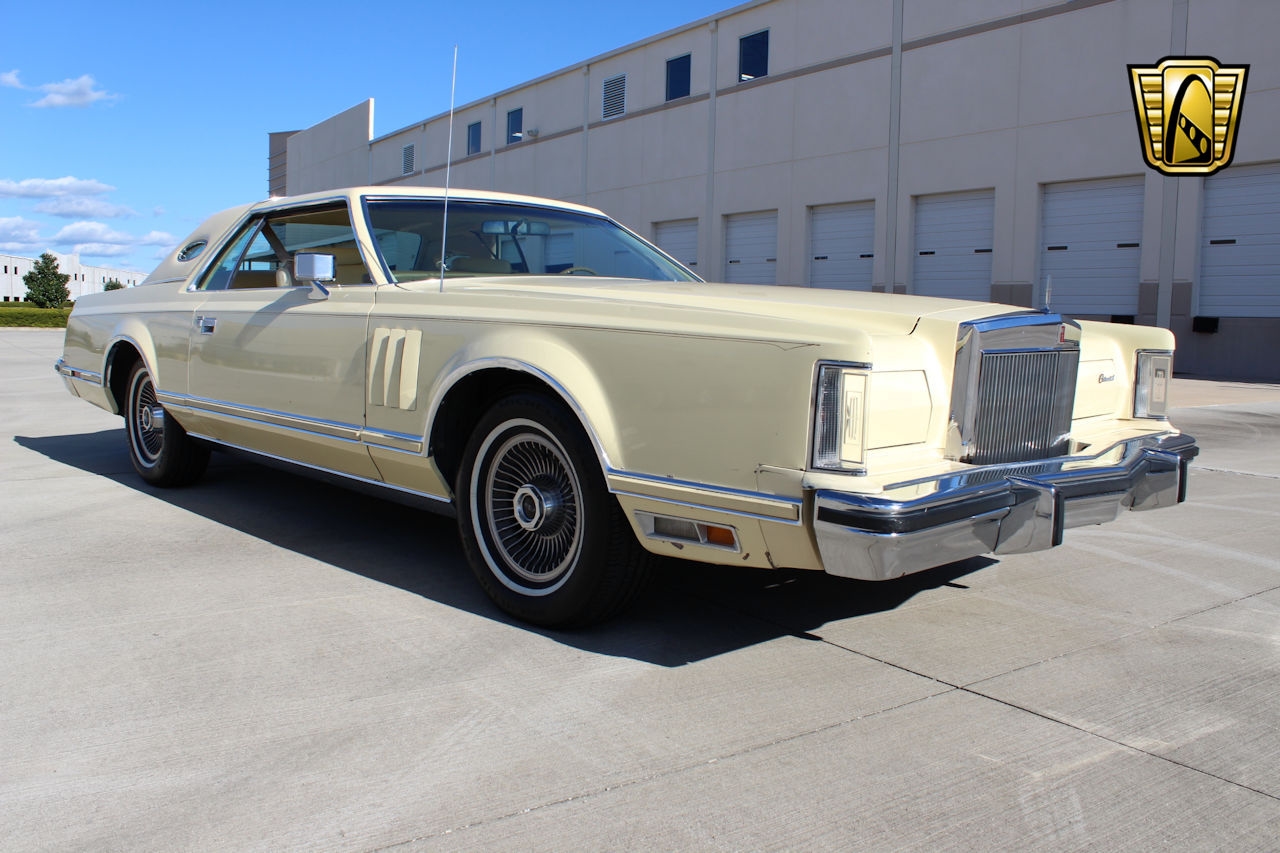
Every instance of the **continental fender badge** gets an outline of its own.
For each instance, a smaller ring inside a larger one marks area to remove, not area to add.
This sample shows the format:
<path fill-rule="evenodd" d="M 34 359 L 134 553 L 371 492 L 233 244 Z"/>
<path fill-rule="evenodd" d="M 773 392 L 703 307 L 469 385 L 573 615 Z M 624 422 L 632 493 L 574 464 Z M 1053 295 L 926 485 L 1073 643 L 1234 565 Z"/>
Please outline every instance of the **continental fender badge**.
<path fill-rule="evenodd" d="M 1144 158 L 1150 167 L 1168 176 L 1210 175 L 1229 165 L 1234 155 L 1234 146 L 1242 108 L 1248 65 L 1227 67 L 1208 57 L 1166 57 L 1153 67 L 1129 65 L 1133 98 Z"/>

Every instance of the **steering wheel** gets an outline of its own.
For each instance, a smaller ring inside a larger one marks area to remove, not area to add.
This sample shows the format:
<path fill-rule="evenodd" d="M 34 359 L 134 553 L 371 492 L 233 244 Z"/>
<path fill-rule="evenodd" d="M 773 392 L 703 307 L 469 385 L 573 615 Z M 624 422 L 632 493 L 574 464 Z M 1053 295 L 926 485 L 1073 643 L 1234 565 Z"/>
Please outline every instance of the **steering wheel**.
<path fill-rule="evenodd" d="M 598 276 L 597 272 L 591 268 L 584 266 L 571 266 L 562 270 L 557 274 L 562 275 L 570 275 L 579 273 L 594 276 Z"/>

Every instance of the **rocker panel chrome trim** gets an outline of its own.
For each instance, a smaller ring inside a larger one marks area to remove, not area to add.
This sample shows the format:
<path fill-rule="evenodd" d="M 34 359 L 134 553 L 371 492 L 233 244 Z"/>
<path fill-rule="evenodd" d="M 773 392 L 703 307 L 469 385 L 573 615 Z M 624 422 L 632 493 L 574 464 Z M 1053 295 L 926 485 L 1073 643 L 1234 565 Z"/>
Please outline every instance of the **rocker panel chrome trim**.
<path fill-rule="evenodd" d="M 365 485 L 380 490 L 390 491 L 425 500 L 443 507 L 452 507 L 453 503 L 452 499 L 391 484 L 381 481 L 350 474 L 261 451 L 194 432 L 189 432 L 190 437 L 221 447 L 277 462 L 289 467 L 294 467 Z"/>
<path fill-rule="evenodd" d="M 306 418 L 283 412 L 240 405 L 228 402 L 158 391 L 157 398 L 161 403 L 213 415 L 275 426 L 297 432 L 302 432 L 352 442 L 360 442 L 363 430 L 362 426 L 339 422 Z"/>

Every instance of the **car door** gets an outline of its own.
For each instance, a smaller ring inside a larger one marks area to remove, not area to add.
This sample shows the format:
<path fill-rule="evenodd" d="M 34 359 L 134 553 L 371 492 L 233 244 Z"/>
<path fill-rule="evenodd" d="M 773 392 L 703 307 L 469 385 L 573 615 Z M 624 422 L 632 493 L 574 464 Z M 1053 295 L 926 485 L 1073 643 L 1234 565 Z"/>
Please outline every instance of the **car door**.
<path fill-rule="evenodd" d="M 213 439 L 310 466 L 377 480 L 378 474 L 361 440 L 364 423 L 368 321 L 375 294 L 358 250 L 346 204 L 280 211 L 252 218 L 227 246 L 198 284 L 204 298 L 195 312 L 190 334 L 189 405 L 198 410 Z M 301 251 L 335 255 L 337 278 L 323 290 L 292 279 L 293 257 Z"/>

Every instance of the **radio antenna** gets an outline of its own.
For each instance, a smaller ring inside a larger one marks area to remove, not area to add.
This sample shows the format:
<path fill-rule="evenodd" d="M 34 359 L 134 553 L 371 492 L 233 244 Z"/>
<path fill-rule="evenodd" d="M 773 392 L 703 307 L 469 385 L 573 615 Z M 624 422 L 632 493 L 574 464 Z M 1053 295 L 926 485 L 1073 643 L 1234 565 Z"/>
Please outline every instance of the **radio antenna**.
<path fill-rule="evenodd" d="M 453 50 L 453 57 L 448 134 L 442 225 L 442 241 L 440 263 L 440 273 L 439 292 L 443 293 L 447 263 L 447 228 L 449 193 L 451 170 L 454 112 L 455 106 L 458 47 L 455 43 Z"/>

